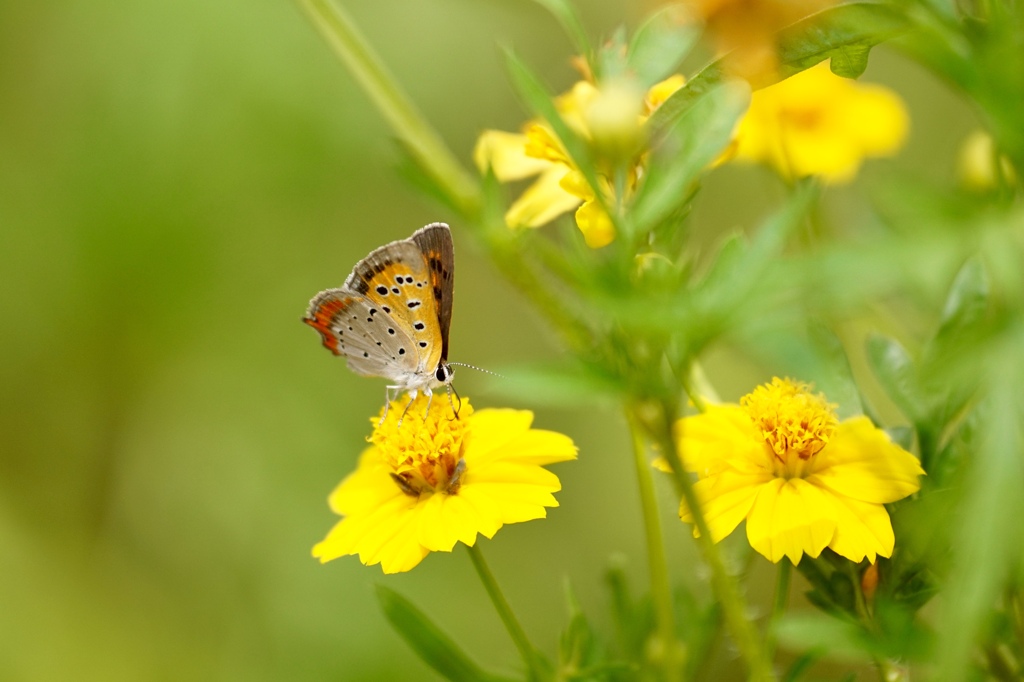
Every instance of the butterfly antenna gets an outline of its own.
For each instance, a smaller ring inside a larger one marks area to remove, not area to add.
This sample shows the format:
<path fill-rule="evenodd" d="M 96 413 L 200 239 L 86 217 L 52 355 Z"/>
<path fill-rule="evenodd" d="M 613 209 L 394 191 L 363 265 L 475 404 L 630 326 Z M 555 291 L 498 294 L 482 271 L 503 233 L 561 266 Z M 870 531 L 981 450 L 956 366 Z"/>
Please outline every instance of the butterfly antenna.
<path fill-rule="evenodd" d="M 452 362 L 448 362 L 449 365 L 461 366 L 473 369 L 488 374 L 501 378 L 506 378 L 504 375 L 472 365 L 464 363 Z"/>

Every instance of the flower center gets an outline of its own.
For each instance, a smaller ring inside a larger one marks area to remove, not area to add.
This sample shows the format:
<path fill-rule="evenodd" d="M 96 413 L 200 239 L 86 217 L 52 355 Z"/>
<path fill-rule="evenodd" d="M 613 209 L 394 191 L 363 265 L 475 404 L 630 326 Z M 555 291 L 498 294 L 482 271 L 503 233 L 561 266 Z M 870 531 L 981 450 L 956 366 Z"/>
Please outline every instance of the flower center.
<path fill-rule="evenodd" d="M 776 474 L 789 478 L 802 476 L 809 460 L 826 446 L 838 424 L 833 405 L 827 402 L 822 394 L 811 394 L 809 385 L 775 377 L 771 383 L 760 386 L 751 393 L 741 399 L 740 403 L 764 438 L 765 444 L 774 456 Z"/>
<path fill-rule="evenodd" d="M 467 429 L 468 418 L 473 412 L 468 400 L 463 400 L 457 419 L 446 396 L 437 394 L 430 402 L 426 396 L 420 394 L 410 405 L 404 397 L 392 403 L 383 422 L 378 418 L 374 420 L 375 428 L 368 440 L 376 446 L 383 460 L 390 468 L 392 477 L 404 493 L 417 497 L 423 493 L 445 492 L 452 495 L 458 491 L 465 466 L 462 461 L 462 451 Z"/>

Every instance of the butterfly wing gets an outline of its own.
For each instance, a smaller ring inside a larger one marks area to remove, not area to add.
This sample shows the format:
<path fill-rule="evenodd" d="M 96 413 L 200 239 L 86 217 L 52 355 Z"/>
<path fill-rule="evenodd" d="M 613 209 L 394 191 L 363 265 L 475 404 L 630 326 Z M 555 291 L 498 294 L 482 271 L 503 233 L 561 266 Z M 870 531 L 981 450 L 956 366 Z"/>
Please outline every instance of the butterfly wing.
<path fill-rule="evenodd" d="M 427 260 L 420 248 L 414 241 L 408 239 L 390 243 L 377 249 L 357 264 L 345 283 L 344 288 L 360 293 L 391 319 L 399 332 L 404 332 L 411 341 L 412 347 L 407 349 L 415 357 L 414 372 L 419 377 L 415 383 L 426 385 L 430 382 L 442 356 L 443 340 L 438 323 L 438 313 Z"/>
<path fill-rule="evenodd" d="M 436 303 L 438 323 L 441 339 L 441 360 L 448 360 L 449 332 L 453 304 L 454 262 L 453 245 L 449 226 L 443 223 L 433 223 L 419 230 L 409 239 L 418 246 L 426 262 L 430 277 L 430 286 Z"/>
<path fill-rule="evenodd" d="M 343 287 L 323 291 L 313 298 L 303 321 L 319 332 L 324 346 L 337 355 L 345 356 L 351 369 L 358 374 L 369 376 L 379 376 L 394 379 L 403 374 L 415 371 L 418 360 L 413 341 L 388 314 L 363 295 Z"/>

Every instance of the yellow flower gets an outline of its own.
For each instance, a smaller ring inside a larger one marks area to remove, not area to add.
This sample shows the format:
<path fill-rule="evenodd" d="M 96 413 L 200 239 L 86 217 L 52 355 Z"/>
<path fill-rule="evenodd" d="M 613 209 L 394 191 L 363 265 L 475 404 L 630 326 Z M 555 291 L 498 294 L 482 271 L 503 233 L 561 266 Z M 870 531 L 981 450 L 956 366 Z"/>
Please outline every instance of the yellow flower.
<path fill-rule="evenodd" d="M 848 182 L 855 177 L 863 158 L 894 155 L 905 141 L 909 124 L 908 115 L 902 102 L 895 93 L 881 86 L 861 83 L 836 76 L 822 63 L 772 86 L 754 93 L 749 110 L 738 128 L 736 160 L 769 163 L 784 177 L 790 179 L 813 175 L 820 176 L 824 182 L 831 184 Z"/>
<path fill-rule="evenodd" d="M 546 122 L 532 121 L 526 124 L 522 134 L 487 129 L 481 134 L 474 151 L 474 159 L 481 173 L 490 168 L 500 182 L 510 182 L 537 176 L 535 180 L 508 209 L 505 216 L 506 223 L 512 228 L 541 227 L 574 208 L 577 225 L 591 248 L 603 247 L 614 240 L 614 228 L 596 193 L 570 159 L 561 141 Z M 642 147 L 644 121 L 685 81 L 677 74 L 652 87 L 641 100 L 638 95 L 634 103 L 627 83 L 611 83 L 602 91 L 588 81 L 578 81 L 570 91 L 558 97 L 555 102 L 559 114 L 575 133 L 604 151 L 616 155 L 635 155 L 630 174 L 633 181 L 642 173 L 643 155 L 634 153 L 632 147 Z M 610 204 L 614 202 L 611 184 L 604 176 L 600 176 L 602 197 Z"/>
<path fill-rule="evenodd" d="M 816 558 L 826 546 L 855 563 L 867 558 L 873 564 L 877 556 L 891 557 L 894 546 L 893 528 L 884 504 L 894 502 L 917 491 L 922 470 L 916 457 L 895 444 L 863 415 L 840 422 L 823 396 L 810 393 L 809 386 L 775 378 L 734 404 L 710 406 L 705 413 L 684 418 L 677 425 L 677 436 L 685 467 L 699 475 L 694 487 L 714 542 L 722 540 L 746 518 L 746 534 L 752 547 L 774 563 L 786 556 L 797 564 L 804 553 Z M 684 521 L 693 523 L 692 516 L 684 504 L 679 513 Z M 667 469 L 663 459 L 655 465 Z"/>
<path fill-rule="evenodd" d="M 992 137 L 984 130 L 975 130 L 966 137 L 961 144 L 958 155 L 957 166 L 958 177 L 963 185 L 974 191 L 986 191 L 994 189 L 1004 183 L 1013 185 L 1016 180 L 1013 168 L 1008 158 L 999 152 Z"/>
<path fill-rule="evenodd" d="M 530 428 L 534 416 L 528 411 L 501 409 L 473 410 L 467 399 L 463 400 L 458 418 L 454 418 L 447 400 L 434 399 L 426 411 L 427 398 L 422 395 L 413 401 L 399 427 L 402 409 L 391 409 L 382 424 L 376 419 L 370 448 L 363 452 L 356 471 L 345 478 L 329 497 L 330 509 L 344 517 L 311 552 L 323 563 L 345 555 L 357 554 L 364 565 L 380 564 L 385 574 L 411 570 L 431 551 L 451 552 L 457 541 L 472 547 L 479 533 L 490 539 L 502 525 L 546 517 L 546 507 L 559 506 L 552 494 L 561 489 L 558 478 L 542 466 L 576 458 L 576 447 L 566 435 Z"/>

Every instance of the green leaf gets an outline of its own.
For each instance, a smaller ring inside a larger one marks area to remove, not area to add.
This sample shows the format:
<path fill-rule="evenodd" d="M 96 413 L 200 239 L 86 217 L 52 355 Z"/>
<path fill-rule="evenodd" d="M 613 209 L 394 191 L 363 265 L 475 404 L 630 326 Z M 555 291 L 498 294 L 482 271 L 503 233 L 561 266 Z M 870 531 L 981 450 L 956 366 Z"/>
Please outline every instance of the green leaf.
<path fill-rule="evenodd" d="M 630 45 L 626 63 L 646 89 L 674 73 L 683 59 L 689 54 L 700 35 L 700 27 L 689 10 L 685 6 L 676 4 L 668 6 L 655 13 L 639 28 Z"/>
<path fill-rule="evenodd" d="M 861 60 L 866 65 L 867 53 L 873 46 L 906 32 L 912 26 L 906 16 L 889 5 L 861 2 L 844 4 L 816 13 L 786 28 L 778 34 L 777 49 L 779 60 L 779 73 L 762 76 L 762 81 L 754 85 L 763 87 L 811 67 L 831 57 L 840 55 L 840 62 Z"/>
<path fill-rule="evenodd" d="M 955 278 L 945 303 L 935 341 L 936 345 L 942 346 L 961 336 L 984 319 L 989 308 L 990 290 L 990 282 L 982 262 L 975 257 L 966 262 Z"/>
<path fill-rule="evenodd" d="M 866 45 L 853 45 L 835 50 L 832 54 L 830 61 L 830 69 L 835 75 L 846 78 L 853 79 L 859 78 L 867 68 L 871 47 Z"/>
<path fill-rule="evenodd" d="M 687 188 L 709 169 L 731 140 L 736 122 L 745 111 L 749 103 L 749 90 L 743 83 L 729 83 L 716 88 L 703 95 L 676 122 L 672 130 L 660 141 L 633 209 L 633 218 L 638 234 L 646 233 L 689 198 Z"/>
<path fill-rule="evenodd" d="M 594 405 L 612 405 L 621 397 L 624 388 L 614 377 L 597 367 L 577 363 L 567 364 L 522 364 L 499 368 L 500 377 L 491 382 L 491 389 L 506 396 L 528 400 L 533 404 L 543 404 L 558 406 L 587 404 Z"/>
<path fill-rule="evenodd" d="M 874 333 L 866 342 L 867 358 L 875 374 L 890 397 L 905 415 L 917 424 L 927 412 L 924 395 L 919 384 L 917 370 L 909 354 L 903 346 L 894 339 Z"/>
<path fill-rule="evenodd" d="M 579 15 L 574 6 L 567 0 L 533 0 L 553 15 L 566 33 L 578 54 L 589 60 L 593 54 L 592 48 L 585 28 Z"/>
<path fill-rule="evenodd" d="M 422 660 L 439 673 L 453 682 L 509 682 L 509 678 L 504 678 L 488 673 L 478 666 L 442 631 L 424 614 L 398 593 L 382 585 L 378 585 L 377 590 L 379 602 L 389 622 Z"/>
<path fill-rule="evenodd" d="M 829 657 L 854 662 L 867 662 L 871 660 L 871 648 L 864 630 L 853 623 L 817 614 L 785 615 L 778 624 L 777 629 L 779 641 L 790 648 L 800 651 L 813 650 L 828 650 Z"/>

